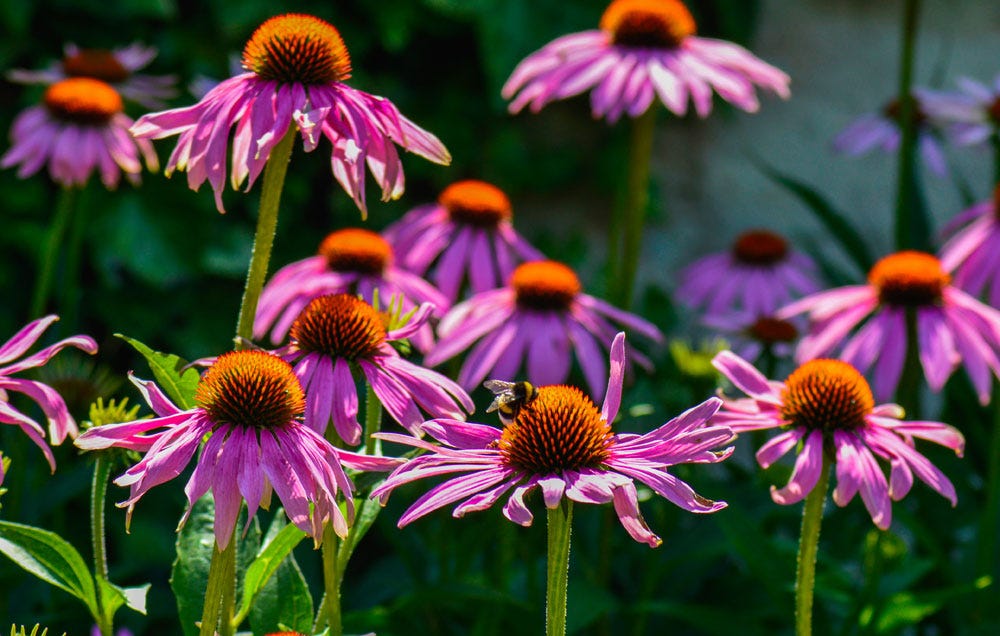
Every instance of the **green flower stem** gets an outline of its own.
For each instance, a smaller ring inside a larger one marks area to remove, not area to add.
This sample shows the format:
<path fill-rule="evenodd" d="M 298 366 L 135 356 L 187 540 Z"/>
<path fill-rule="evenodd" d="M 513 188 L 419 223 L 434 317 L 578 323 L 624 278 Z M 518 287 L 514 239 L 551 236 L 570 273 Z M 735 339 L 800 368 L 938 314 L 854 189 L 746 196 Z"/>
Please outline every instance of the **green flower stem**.
<path fill-rule="evenodd" d="M 235 630 L 232 624 L 235 600 L 236 566 L 235 560 L 236 556 L 237 536 L 234 527 L 234 532 L 225 550 L 220 550 L 216 542 L 210 566 L 204 606 L 199 636 L 234 636 Z"/>
<path fill-rule="evenodd" d="M 39 274 L 32 298 L 30 310 L 30 318 L 34 319 L 40 317 L 46 309 L 53 283 L 55 272 L 60 255 L 60 249 L 62 245 L 75 207 L 77 190 L 71 187 L 62 187 L 56 205 L 55 213 L 44 250 L 41 256 Z"/>
<path fill-rule="evenodd" d="M 324 616 L 326 623 L 329 627 L 328 636 L 342 636 L 343 632 L 341 608 L 341 585 L 343 569 L 347 564 L 339 561 L 339 540 L 333 529 L 332 524 L 327 524 L 324 529 L 322 549 L 324 587 L 325 591 L 324 601 L 325 609 Z"/>
<path fill-rule="evenodd" d="M 993 428 L 988 451 L 989 462 L 985 490 L 985 506 L 981 520 L 977 558 L 980 570 L 976 575 L 993 576 L 998 575 L 997 552 L 998 531 L 1000 533 L 1000 383 L 994 381 L 992 406 L 993 412 Z M 982 603 L 991 597 L 986 594 L 979 594 Z"/>
<path fill-rule="evenodd" d="M 896 394 L 896 402 L 904 408 L 908 419 L 920 419 L 920 394 L 922 383 L 922 369 L 919 357 L 919 349 L 915 310 L 911 308 L 906 308 L 906 326 L 907 350 L 905 355 L 904 364 Z"/>
<path fill-rule="evenodd" d="M 82 291 L 80 287 L 80 273 L 82 261 L 81 257 L 84 237 L 88 224 L 88 194 L 87 190 L 81 190 L 79 198 L 75 206 L 66 243 L 63 281 L 56 301 L 59 308 L 63 328 L 70 333 L 76 333 L 78 326 Z"/>
<path fill-rule="evenodd" d="M 613 241 L 620 234 L 621 238 L 620 264 L 611 283 L 612 297 L 619 307 L 626 309 L 631 305 L 641 250 L 641 243 L 649 200 L 649 180 L 653 141 L 658 110 L 654 105 L 641 115 L 632 121 L 626 195 L 623 215 L 619 218 L 622 228 L 613 228 L 610 234 Z"/>
<path fill-rule="evenodd" d="M 110 474 L 111 462 L 98 452 L 91 487 L 91 536 L 94 565 L 94 576 L 99 580 L 108 581 L 108 573 L 106 555 L 105 507 L 108 478 Z M 105 620 L 103 609 L 105 600 L 101 598 L 98 607 L 102 608 L 101 615 L 94 617 L 102 636 L 111 636 L 113 626 L 110 620 Z M 97 592 L 101 595 L 102 586 L 98 585 Z"/>
<path fill-rule="evenodd" d="M 831 459 L 824 453 L 819 481 L 805 499 L 801 529 L 797 565 L 795 595 L 795 614 L 796 636 L 812 636 L 812 616 L 815 581 L 815 570 L 822 516 L 828 488 L 831 469 Z"/>
<path fill-rule="evenodd" d="M 921 222 L 912 215 L 918 204 L 916 180 L 916 105 L 912 95 L 912 81 L 916 47 L 917 27 L 920 10 L 920 0 L 905 0 L 902 33 L 902 44 L 898 90 L 899 118 L 898 124 L 901 132 L 901 139 L 898 156 L 898 170 L 897 193 L 895 213 L 895 241 L 897 250 L 912 249 L 920 249 L 927 242 L 928 237 L 919 235 Z"/>
<path fill-rule="evenodd" d="M 379 439 L 372 437 L 375 433 L 379 432 L 381 423 L 383 407 L 374 391 L 371 382 L 366 382 L 366 409 L 364 429 L 365 449 L 365 453 L 369 455 L 376 454 Z"/>
<path fill-rule="evenodd" d="M 267 272 L 277 225 L 280 200 L 297 130 L 293 123 L 284 136 L 273 149 L 264 169 L 258 219 L 250 263 L 236 331 L 237 347 L 242 348 L 241 341 L 252 339 L 254 317 Z"/>
<path fill-rule="evenodd" d="M 572 512 L 572 502 L 564 497 L 557 507 L 547 510 L 548 533 L 546 610 L 546 636 L 565 636 L 566 630 L 568 578 Z"/>

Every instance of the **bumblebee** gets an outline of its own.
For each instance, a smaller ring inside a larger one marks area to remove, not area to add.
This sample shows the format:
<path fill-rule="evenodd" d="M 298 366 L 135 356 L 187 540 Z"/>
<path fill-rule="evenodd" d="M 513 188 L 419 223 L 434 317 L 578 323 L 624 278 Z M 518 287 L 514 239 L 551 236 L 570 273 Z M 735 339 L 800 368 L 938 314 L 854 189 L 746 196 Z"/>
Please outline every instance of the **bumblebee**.
<path fill-rule="evenodd" d="M 498 380 L 488 380 L 484 382 L 484 387 L 494 393 L 495 397 L 493 401 L 486 410 L 487 413 L 497 411 L 502 423 L 507 426 L 514 421 L 521 408 L 532 401 L 537 397 L 537 389 L 530 383 L 525 381 L 517 382 L 509 382 Z"/>

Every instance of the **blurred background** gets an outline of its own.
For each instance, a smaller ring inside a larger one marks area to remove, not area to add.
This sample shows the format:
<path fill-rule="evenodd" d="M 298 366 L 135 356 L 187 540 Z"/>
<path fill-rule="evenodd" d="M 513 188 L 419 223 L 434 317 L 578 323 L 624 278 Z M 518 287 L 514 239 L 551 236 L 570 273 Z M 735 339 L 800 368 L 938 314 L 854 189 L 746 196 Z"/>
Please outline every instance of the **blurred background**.
<path fill-rule="evenodd" d="M 404 114 L 440 137 L 455 158 L 448 169 L 404 155 L 407 189 L 400 201 L 381 204 L 372 198 L 367 226 L 378 230 L 460 178 L 481 178 L 505 188 L 514 205 L 515 224 L 538 248 L 578 269 L 588 291 L 603 297 L 604 235 L 623 179 L 628 126 L 593 121 L 586 97 L 553 103 L 537 115 L 508 116 L 499 89 L 519 59 L 561 34 L 597 27 L 604 0 L 341 0 L 337 2 L 241 0 L 0 0 L 0 68 L 40 68 L 60 57 L 64 43 L 107 49 L 138 41 L 160 49 L 146 73 L 177 75 L 181 92 L 172 107 L 195 102 L 186 87 L 198 78 L 225 79 L 255 26 L 274 14 L 296 10 L 327 19 L 341 31 L 353 59 L 351 86 L 392 99 Z M 652 215 L 645 239 L 638 311 L 670 335 L 698 336 L 669 300 L 678 268 L 707 252 L 722 250 L 744 228 L 772 227 L 824 262 L 838 283 L 860 279 L 802 202 L 766 174 L 773 169 L 808 184 L 856 222 L 876 255 L 890 250 L 896 158 L 876 153 L 855 160 L 830 154 L 830 139 L 856 116 L 881 107 L 895 96 L 901 2 L 846 0 L 690 0 L 701 34 L 734 40 L 792 76 L 792 97 L 787 103 L 765 95 L 759 115 L 741 113 L 718 101 L 709 120 L 662 115 L 654 147 Z M 217 214 L 209 188 L 192 193 L 181 175 L 144 174 L 142 186 L 109 192 L 93 181 L 82 194 L 78 219 L 84 247 L 82 286 L 60 291 L 61 335 L 89 333 L 102 344 L 96 362 L 61 354 L 46 378 L 69 395 L 78 418 L 97 395 L 133 395 L 120 382 L 126 369 L 148 376 L 145 364 L 114 332 L 193 360 L 229 349 L 249 255 L 259 191 L 225 194 L 226 215 Z M 730 464 L 683 475 L 705 496 L 730 500 L 731 509 L 710 518 L 694 518 L 657 499 L 643 503 L 648 522 L 666 541 L 654 553 L 630 540 L 603 509 L 578 510 L 570 588 L 571 628 L 581 634 L 790 634 L 791 592 L 800 507 L 773 506 L 766 487 L 787 475 L 756 471 L 748 451 Z M 478 634 L 535 633 L 544 595 L 544 523 L 525 530 L 502 520 L 498 509 L 456 520 L 442 512 L 399 532 L 393 522 L 417 490 L 396 493 L 350 566 L 345 592 L 348 631 L 387 634 Z M 959 487 L 959 510 L 921 486 L 900 506 L 891 533 L 876 533 L 858 502 L 829 514 L 820 549 L 818 633 L 995 633 L 970 604 L 976 497 L 985 464 L 972 429 L 966 461 L 929 451 Z M 110 510 L 112 580 L 125 584 L 153 583 L 147 617 L 121 612 L 118 621 L 139 634 L 175 634 L 176 610 L 167 582 L 183 495 L 177 482 L 155 490 L 140 503 L 127 537 L 121 510 Z M 928 0 L 924 3 L 915 84 L 950 90 L 960 75 L 988 82 L 1000 69 L 1000 4 L 986 0 Z M 86 496 L 91 467 L 70 448 L 57 449 L 61 469 L 50 477 L 38 450 L 0 429 L 0 448 L 15 459 L 0 517 L 57 530 L 87 554 Z M 9 170 L 0 172 L 0 286 L 5 298 L 0 334 L 4 339 L 27 321 L 30 294 L 58 190 L 43 173 L 23 181 Z M 295 149 L 285 190 L 271 270 L 313 253 L 327 231 L 361 223 L 357 209 L 330 176 L 327 145 L 310 154 Z M 3 560 L 0 564 L 0 630 L 9 622 L 50 625 L 56 633 L 85 634 L 87 617 L 67 598 Z M 665 351 L 656 352 L 657 376 L 639 378 L 631 393 L 635 429 L 649 428 L 714 392 L 716 378 L 684 375 Z M 930 210 L 939 224 L 992 190 L 987 152 L 949 149 L 952 176 L 924 178 Z M 0 82 L 0 128 L 40 99 L 43 89 Z M 969 388 L 960 385 L 946 406 L 954 418 L 976 418 L 979 411 L 961 406 Z M 319 582 L 318 556 L 305 545 L 296 554 L 310 584 Z M 598 552 L 596 537 L 611 532 L 614 551 Z M 164 164 L 174 141 L 155 142 Z M 116 502 L 125 492 L 111 485 L 108 498 Z"/>

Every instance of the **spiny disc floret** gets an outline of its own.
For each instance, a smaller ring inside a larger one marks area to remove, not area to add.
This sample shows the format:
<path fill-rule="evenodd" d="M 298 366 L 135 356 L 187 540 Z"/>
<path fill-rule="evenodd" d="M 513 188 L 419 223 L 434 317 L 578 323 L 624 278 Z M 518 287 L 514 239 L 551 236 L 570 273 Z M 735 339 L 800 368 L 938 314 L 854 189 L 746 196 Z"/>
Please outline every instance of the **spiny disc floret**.
<path fill-rule="evenodd" d="M 253 72 L 262 79 L 288 84 L 296 83 L 306 85 L 326 84 L 343 81 L 349 78 L 351 73 L 351 62 L 346 46 L 337 29 L 321 19 L 306 14 L 285 14 L 268 19 L 257 29 L 246 44 L 242 58 L 243 67 Z"/>
<path fill-rule="evenodd" d="M 312 300 L 300 314 L 290 329 L 290 338 L 297 348 L 304 352 L 318 352 L 334 358 L 341 358 L 351 361 L 372 356 L 385 341 L 387 333 L 382 318 L 376 310 L 366 302 L 354 296 L 346 294 L 322 296 Z"/>
<path fill-rule="evenodd" d="M 305 407 L 304 392 L 290 365 L 279 357 L 263 351 L 248 350 L 231 352 L 219 356 L 215 362 L 203 375 L 196 390 L 195 402 L 216 426 L 230 425 L 247 428 L 268 429 L 286 426 L 303 415 Z"/>
<path fill-rule="evenodd" d="M 782 397 L 781 416 L 792 426 L 832 433 L 837 430 L 852 431 L 863 427 L 867 424 L 865 417 L 874 409 L 874 400 L 870 386 L 861 374 L 851 365 L 840 360 L 816 359 L 804 363 L 786 379 Z"/>

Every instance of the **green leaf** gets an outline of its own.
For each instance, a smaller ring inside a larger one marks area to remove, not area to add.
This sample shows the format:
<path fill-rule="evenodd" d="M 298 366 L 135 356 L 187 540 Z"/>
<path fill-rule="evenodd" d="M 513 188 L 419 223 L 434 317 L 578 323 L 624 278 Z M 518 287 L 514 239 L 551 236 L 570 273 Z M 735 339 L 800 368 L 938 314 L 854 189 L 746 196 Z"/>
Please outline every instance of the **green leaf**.
<path fill-rule="evenodd" d="M 215 549 L 214 520 L 214 501 L 210 493 L 195 502 L 192 512 L 177 538 L 177 556 L 173 565 L 170 583 L 176 599 L 184 636 L 195 636 L 199 631 L 195 624 L 201 620 L 210 565 Z M 241 594 L 241 572 L 245 572 L 257 553 L 260 543 L 260 529 L 255 518 L 245 536 L 235 538 L 239 543 L 237 557 L 237 597 Z M 239 533 L 246 523 L 246 512 L 244 508 L 237 522 L 237 528 Z"/>
<path fill-rule="evenodd" d="M 272 532 L 279 524 L 278 517 L 270 528 L 263 547 L 249 567 L 244 580 L 243 595 L 239 612 L 249 611 L 249 607 L 260 590 L 269 581 L 283 561 L 306 535 L 293 524 L 287 524 L 271 537 Z"/>
<path fill-rule="evenodd" d="M 851 223 L 846 216 L 836 210 L 821 194 L 811 187 L 760 162 L 759 167 L 765 175 L 797 197 L 827 229 L 863 274 L 867 274 L 875 262 L 859 231 Z"/>
<path fill-rule="evenodd" d="M 101 610 L 106 622 L 110 625 L 116 612 L 124 605 L 141 614 L 146 615 L 146 598 L 151 584 L 126 588 L 121 587 L 101 578 L 97 578 L 97 586 L 100 592 L 100 598 Z"/>
<path fill-rule="evenodd" d="M 30 526 L 6 521 L 0 521 L 0 551 L 18 565 L 42 580 L 69 593 L 84 602 L 93 616 L 99 615 L 94 581 L 82 557 L 74 547 L 55 533 Z"/>
<path fill-rule="evenodd" d="M 313 600 L 305 580 L 292 551 L 306 535 L 294 525 L 286 523 L 284 511 L 278 510 L 265 538 L 263 547 L 252 564 L 248 567 L 244 583 L 243 604 L 250 604 L 249 620 L 254 634 L 258 636 L 280 628 L 310 634 L 313 617 Z"/>
<path fill-rule="evenodd" d="M 176 355 L 156 351 L 137 340 L 116 332 L 115 336 L 124 340 L 144 356 L 152 371 L 157 383 L 179 408 L 186 410 L 195 407 L 194 395 L 200 378 L 199 373 L 193 368 L 183 368 L 189 363 Z"/>

